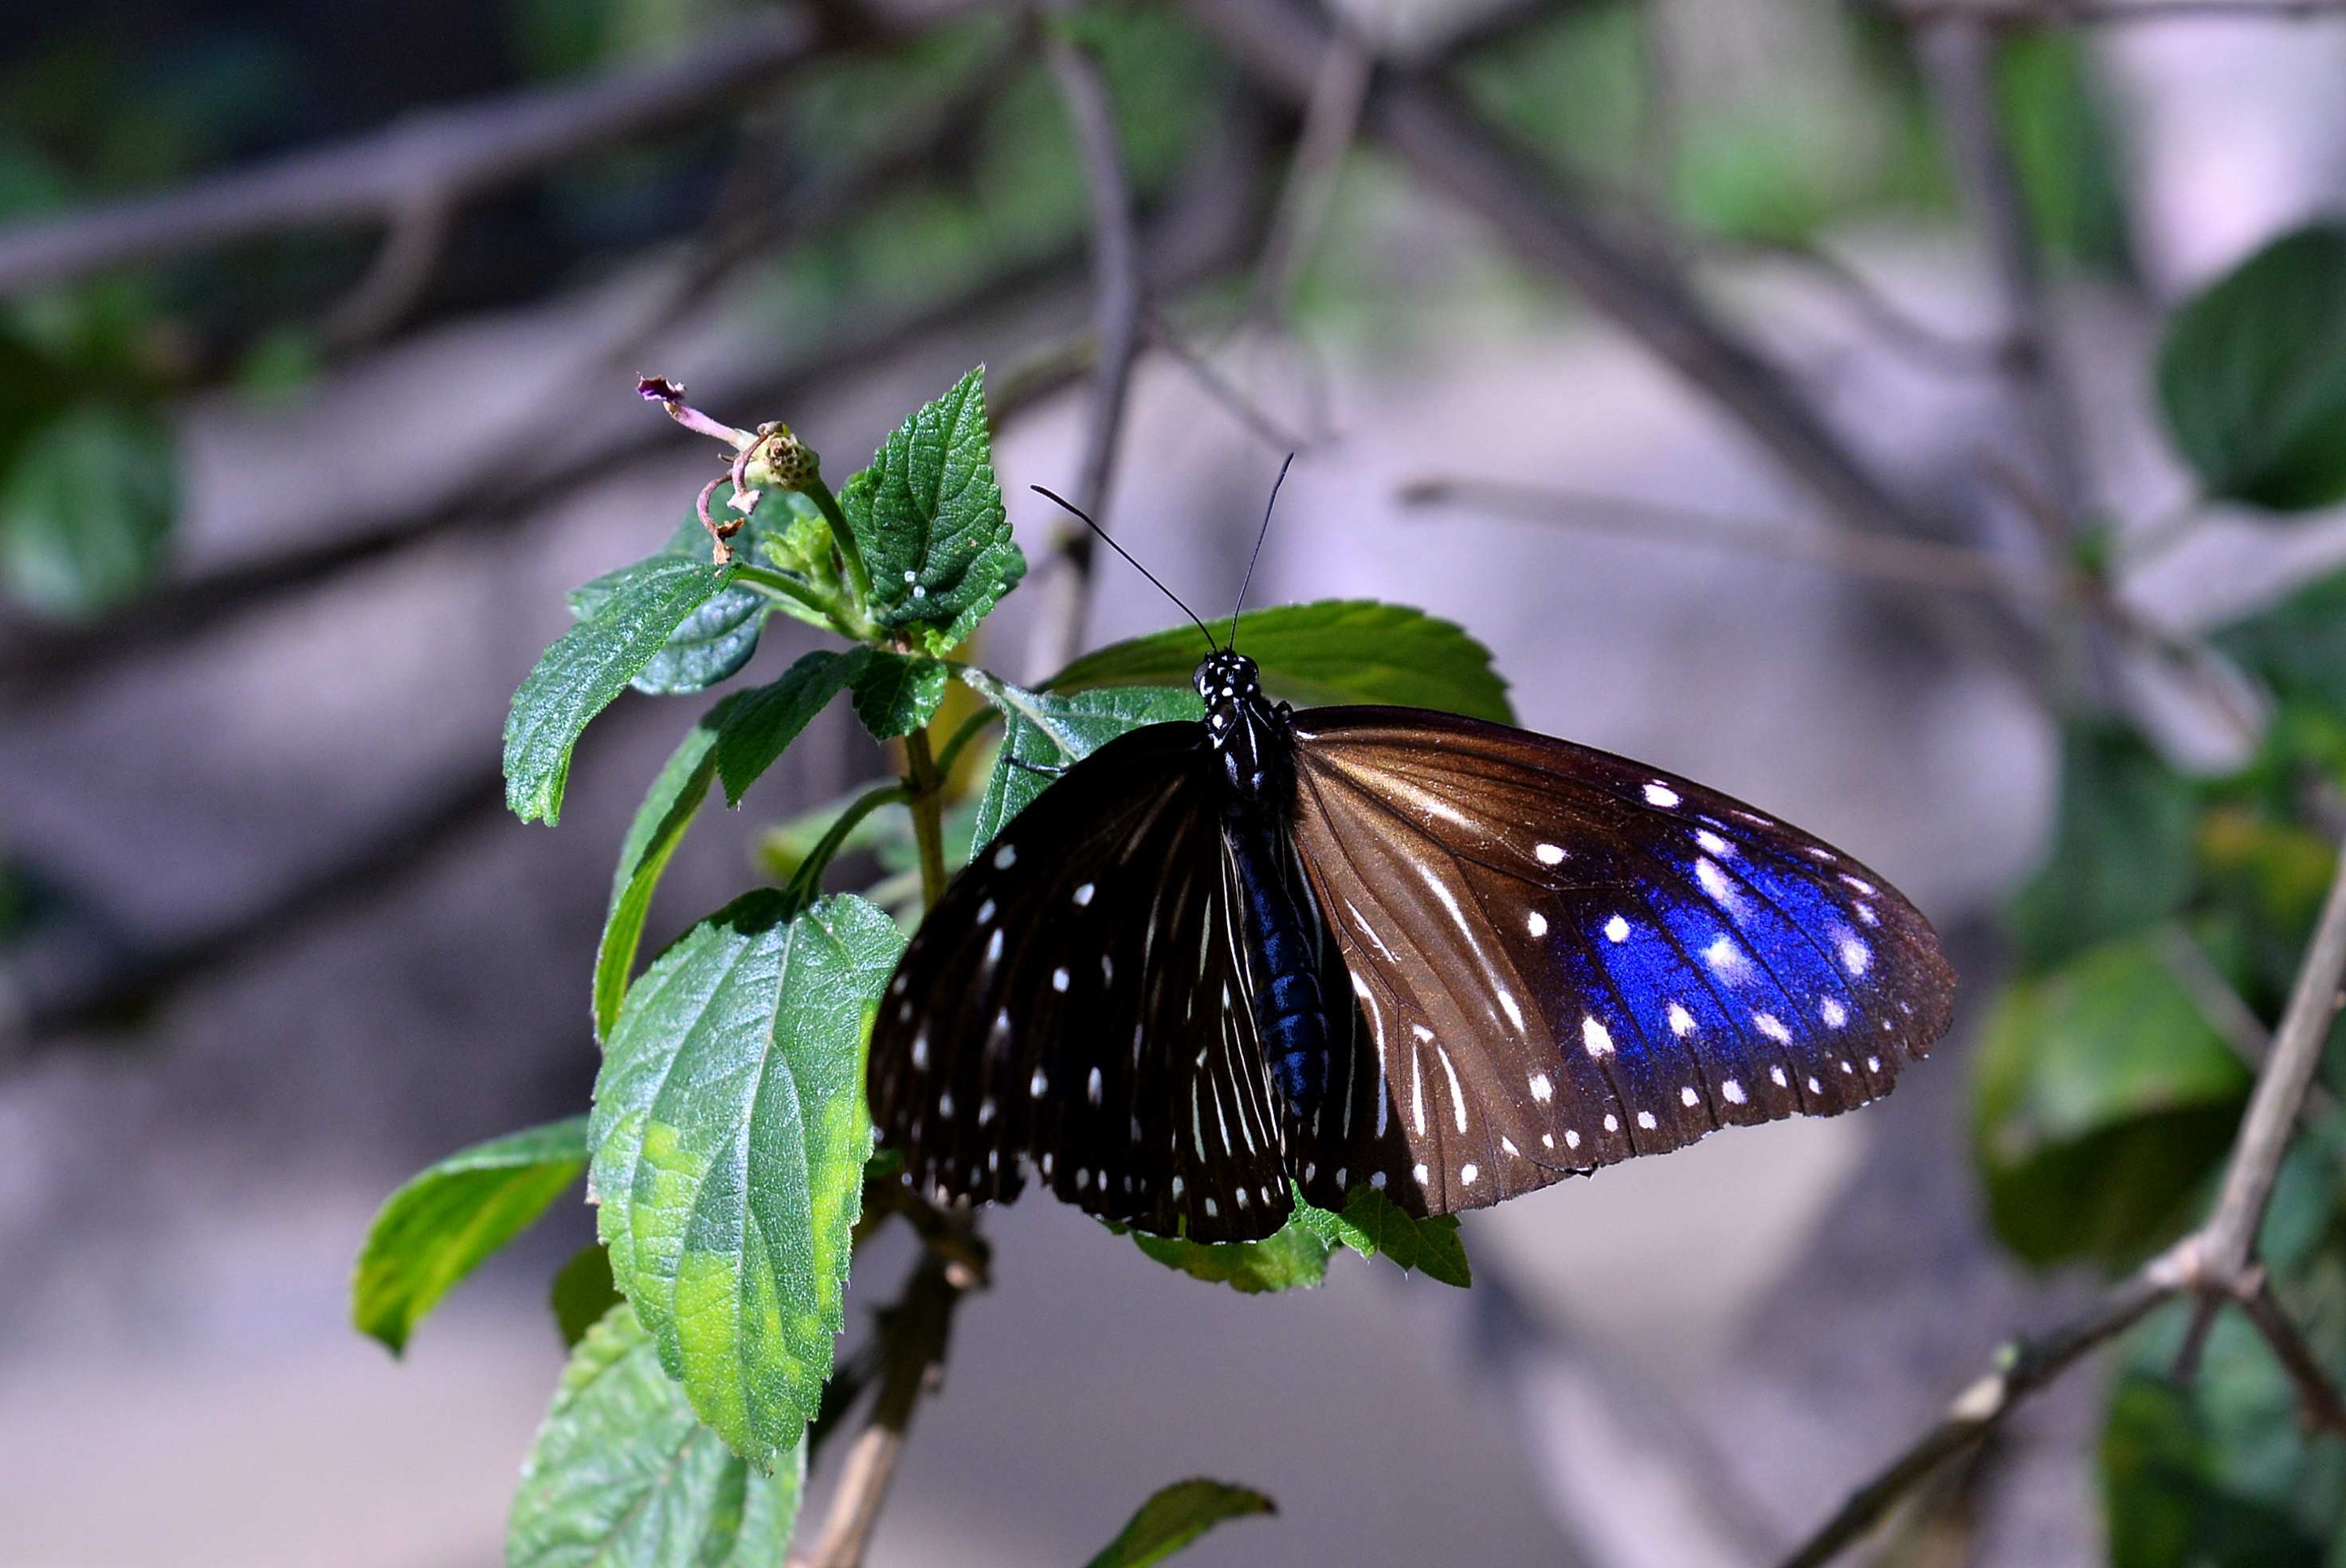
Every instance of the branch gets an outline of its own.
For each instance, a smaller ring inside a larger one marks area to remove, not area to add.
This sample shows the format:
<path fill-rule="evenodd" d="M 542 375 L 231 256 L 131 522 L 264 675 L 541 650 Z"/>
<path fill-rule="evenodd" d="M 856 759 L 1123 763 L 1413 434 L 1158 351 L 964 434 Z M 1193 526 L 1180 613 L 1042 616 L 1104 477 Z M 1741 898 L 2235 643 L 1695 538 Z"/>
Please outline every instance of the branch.
<path fill-rule="evenodd" d="M 1107 87 L 1096 61 L 1068 32 L 1073 8 L 1067 0 L 1050 0 L 1054 13 L 1044 28 L 1046 59 L 1076 139 L 1091 209 L 1090 240 L 1094 285 L 1093 329 L 1096 344 L 1083 455 L 1075 490 L 1076 504 L 1097 519 L 1105 511 L 1124 423 L 1132 374 L 1142 340 L 1145 293 L 1132 194 Z M 1029 659 L 1039 677 L 1071 661 L 1085 625 L 1093 550 L 1090 532 L 1079 527 L 1062 530 L 1058 568 L 1046 584 Z"/>
<path fill-rule="evenodd" d="M 2262 1333 L 2295 1384 L 2309 1423 L 2346 1436 L 2346 1403 L 2273 1297 L 2252 1249 L 2294 1123 L 2300 1114 L 2346 983 L 2346 850 L 2342 850 L 2327 899 L 2231 1153 L 2218 1204 L 2206 1222 L 2115 1288 L 2086 1316 L 2035 1341 L 2018 1341 L 2005 1349 L 1994 1369 L 1957 1398 L 1942 1421 L 1901 1452 L 1856 1492 L 1820 1530 L 1783 1562 L 1782 1568 L 1818 1568 L 1865 1535 L 1943 1461 L 1972 1447 L 2026 1398 L 2046 1387 L 2090 1350 L 2114 1338 L 2167 1300 L 2188 1293 L 2206 1303 L 2237 1302 Z"/>
<path fill-rule="evenodd" d="M 164 192 L 0 231 L 0 294 L 13 293 L 111 266 L 162 260 L 282 232 L 359 225 L 396 226 L 411 214 L 437 208 L 444 211 L 607 146 L 733 115 L 747 95 L 815 56 L 831 41 L 799 14 L 765 11 L 731 20 L 709 42 L 665 62 L 595 79 L 423 113 L 353 140 L 222 172 Z M 974 7 L 975 0 L 923 0 L 919 6 L 892 5 L 869 36 L 884 39 Z"/>
<path fill-rule="evenodd" d="M 942 1254 L 933 1245 L 925 1247 L 898 1304 L 882 1314 L 878 1330 L 883 1346 L 882 1381 L 872 1411 L 848 1451 L 820 1540 L 810 1554 L 792 1557 L 793 1568 L 858 1568 L 863 1558 L 921 1398 L 941 1381 L 954 1312 L 964 1295 L 984 1284 L 985 1245 L 965 1223 L 945 1215 L 942 1223 L 957 1232 L 958 1242 L 980 1261 L 976 1272 Z"/>
<path fill-rule="evenodd" d="M 2054 505 L 2071 532 L 2086 525 L 2091 491 L 2081 462 L 2082 422 L 2058 361 L 2055 337 L 2043 287 L 2036 240 L 2010 149 L 1999 122 L 1992 76 L 1995 42 L 1980 24 L 1950 23 L 1924 29 L 1916 48 L 1946 129 L 1958 177 L 1988 249 L 2004 314 L 2004 344 L 1999 361 Z"/>
<path fill-rule="evenodd" d="M 1940 526 L 1873 476 L 1796 386 L 1706 308 L 1668 257 L 1629 246 L 1604 229 L 1549 169 L 1496 137 L 1439 86 L 1417 75 L 1391 71 L 1372 85 L 1363 124 L 1417 175 L 1477 213 L 1525 257 L 1556 272 L 1723 409 L 1793 474 L 1838 522 L 1855 531 L 1933 537 Z M 1330 46 L 1330 29 L 1291 0 L 1185 0 L 1185 9 L 1239 66 L 1293 103 L 1308 100 Z M 2034 655 L 2040 639 L 2026 625 L 1987 606 L 1953 604 L 1931 607 L 1975 649 L 2014 664 L 2035 690 L 2044 683 Z"/>
<path fill-rule="evenodd" d="M 1924 589 L 2017 598 L 2059 597 L 2066 589 L 2060 582 L 2034 585 L 1984 551 L 1927 540 L 1797 529 L 1711 512 L 1592 492 L 1523 485 L 1465 477 L 1429 476 L 1404 484 L 1398 496 L 1406 506 L 1460 505 L 1538 521 L 1564 522 L 1586 530 L 1643 541 L 1722 546 Z"/>

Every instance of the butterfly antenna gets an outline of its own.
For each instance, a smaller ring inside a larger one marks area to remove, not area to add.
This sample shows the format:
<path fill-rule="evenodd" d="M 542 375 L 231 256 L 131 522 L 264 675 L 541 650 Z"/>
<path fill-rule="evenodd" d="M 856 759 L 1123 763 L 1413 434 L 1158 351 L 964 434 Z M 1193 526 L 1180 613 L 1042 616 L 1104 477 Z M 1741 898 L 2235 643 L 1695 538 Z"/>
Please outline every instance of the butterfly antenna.
<path fill-rule="evenodd" d="M 1184 602 L 1101 528 L 1087 514 L 1051 490 L 1038 484 L 1029 487 L 1076 516 L 1113 550 L 1138 571 L 1187 615 L 1207 637 L 1210 648 L 1219 651 L 1209 628 Z"/>
<path fill-rule="evenodd" d="M 1283 462 L 1278 476 L 1275 480 L 1266 507 L 1264 517 L 1232 615 L 1229 640 L 1234 646 L 1238 621 L 1267 535 L 1277 496 L 1296 454 L 1291 451 Z"/>

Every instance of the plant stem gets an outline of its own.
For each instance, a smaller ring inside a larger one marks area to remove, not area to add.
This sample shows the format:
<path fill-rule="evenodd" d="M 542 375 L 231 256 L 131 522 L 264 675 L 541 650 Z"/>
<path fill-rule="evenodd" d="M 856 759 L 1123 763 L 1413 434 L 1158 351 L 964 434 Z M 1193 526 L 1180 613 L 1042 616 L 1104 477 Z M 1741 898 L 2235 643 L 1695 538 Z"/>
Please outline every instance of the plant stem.
<path fill-rule="evenodd" d="M 820 893 L 824 871 L 855 827 L 872 811 L 887 805 L 912 801 L 912 791 L 899 783 L 874 788 L 856 799 L 841 814 L 792 875 L 787 888 L 795 897 L 810 901 Z"/>
<path fill-rule="evenodd" d="M 932 909 L 942 895 L 945 881 L 942 833 L 941 776 L 931 746 L 928 731 L 925 728 L 905 736 L 903 745 L 912 782 L 911 805 L 918 849 L 923 906 Z"/>
<path fill-rule="evenodd" d="M 734 581 L 755 587 L 772 596 L 806 608 L 821 618 L 819 624 L 857 641 L 863 640 L 834 606 L 817 595 L 814 590 L 782 573 L 736 561 Z"/>
<path fill-rule="evenodd" d="M 808 476 L 801 489 L 824 515 L 841 556 L 846 580 L 859 611 L 869 605 L 871 589 L 867 568 L 860 554 L 860 546 L 839 502 L 819 473 Z"/>

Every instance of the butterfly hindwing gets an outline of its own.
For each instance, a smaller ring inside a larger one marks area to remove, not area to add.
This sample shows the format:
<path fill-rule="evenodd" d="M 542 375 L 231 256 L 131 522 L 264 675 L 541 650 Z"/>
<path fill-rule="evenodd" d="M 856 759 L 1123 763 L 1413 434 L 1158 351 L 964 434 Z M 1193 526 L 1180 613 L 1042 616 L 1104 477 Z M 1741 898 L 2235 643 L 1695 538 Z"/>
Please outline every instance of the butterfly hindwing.
<path fill-rule="evenodd" d="M 915 934 L 874 1022 L 870 1078 L 871 1112 L 883 1146 L 899 1151 L 911 1181 L 948 1199 L 1009 1200 L 1022 1189 L 1024 1161 L 1060 1197 L 1107 1220 L 1209 1240 L 1252 1239 L 1277 1230 L 1289 1210 L 1283 1129 L 1250 1012 L 1209 748 L 1197 723 L 1151 725 L 1111 741 L 1036 798 L 978 852 Z"/>
<path fill-rule="evenodd" d="M 1946 1025 L 1953 982 L 1927 921 L 1873 873 L 1819 841 L 1702 787 L 1605 753 L 1472 719 L 1387 708 L 1316 709 L 1297 715 L 1296 839 L 1325 917 L 1343 952 L 1362 1014 L 1359 1077 L 1382 1070 L 1409 1150 L 1382 1163 L 1394 1196 L 1438 1212 L 1487 1204 L 1582 1169 L 1678 1146 L 1719 1125 L 1844 1111 L 1888 1091 L 1903 1059 L 1923 1054 Z M 1365 1156 L 1321 1142 L 1311 1152 L 1357 1167 Z"/>

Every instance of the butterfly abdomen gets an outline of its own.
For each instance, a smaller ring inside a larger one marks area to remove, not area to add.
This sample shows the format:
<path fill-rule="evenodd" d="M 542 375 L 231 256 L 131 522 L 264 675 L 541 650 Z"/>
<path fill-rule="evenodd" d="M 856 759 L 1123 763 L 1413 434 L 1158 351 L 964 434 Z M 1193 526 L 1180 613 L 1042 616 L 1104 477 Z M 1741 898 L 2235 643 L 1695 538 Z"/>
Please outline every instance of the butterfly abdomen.
<path fill-rule="evenodd" d="M 1328 1070 L 1329 1026 L 1319 972 L 1319 947 L 1308 887 L 1300 876 L 1291 876 L 1280 840 L 1260 810 L 1242 806 L 1225 813 L 1224 835 L 1235 865 L 1248 933 L 1252 1014 L 1275 1084 L 1299 1119 L 1311 1120 L 1325 1090 Z"/>

